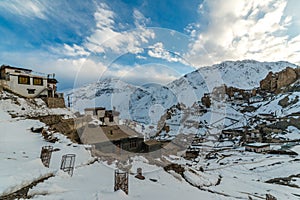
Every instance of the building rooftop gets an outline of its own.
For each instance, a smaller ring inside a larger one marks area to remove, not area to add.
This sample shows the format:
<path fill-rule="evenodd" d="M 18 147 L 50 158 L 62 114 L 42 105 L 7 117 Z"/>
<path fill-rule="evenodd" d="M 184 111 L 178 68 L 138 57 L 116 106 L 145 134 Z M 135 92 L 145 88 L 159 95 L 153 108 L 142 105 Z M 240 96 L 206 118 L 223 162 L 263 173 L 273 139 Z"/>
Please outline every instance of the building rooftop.
<path fill-rule="evenodd" d="M 88 111 L 94 111 L 101 110 L 105 110 L 105 108 L 103 107 L 96 107 L 94 108 L 86 108 L 83 110 Z"/>
<path fill-rule="evenodd" d="M 82 141 L 82 142 L 88 144 L 93 144 L 111 141 L 116 141 L 127 138 L 139 137 L 143 138 L 144 137 L 132 129 L 124 125 L 115 125 L 113 126 L 99 126 L 95 128 L 92 128 L 86 127 L 82 136 L 81 135 Z"/>
<path fill-rule="evenodd" d="M 247 144 L 246 145 L 246 146 L 251 147 L 257 147 L 255 148 L 270 146 L 270 144 L 268 143 L 249 143 Z"/>
<path fill-rule="evenodd" d="M 25 71 L 30 72 L 32 72 L 32 70 L 30 69 L 15 67 L 7 65 L 2 65 L 0 69 L 2 70 L 3 69 L 12 69 Z"/>
<path fill-rule="evenodd" d="M 146 145 L 150 146 L 157 145 L 161 145 L 162 143 L 156 140 L 148 140 L 144 142 Z"/>

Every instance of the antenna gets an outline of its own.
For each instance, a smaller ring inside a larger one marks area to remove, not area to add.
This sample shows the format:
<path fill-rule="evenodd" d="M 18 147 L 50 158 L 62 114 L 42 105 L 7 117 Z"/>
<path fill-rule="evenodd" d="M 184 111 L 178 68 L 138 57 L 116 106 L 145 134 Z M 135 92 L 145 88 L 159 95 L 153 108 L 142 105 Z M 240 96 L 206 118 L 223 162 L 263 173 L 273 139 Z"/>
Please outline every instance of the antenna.
<path fill-rule="evenodd" d="M 72 104 L 70 96 L 70 94 L 67 95 L 68 107 L 70 108 Z"/>

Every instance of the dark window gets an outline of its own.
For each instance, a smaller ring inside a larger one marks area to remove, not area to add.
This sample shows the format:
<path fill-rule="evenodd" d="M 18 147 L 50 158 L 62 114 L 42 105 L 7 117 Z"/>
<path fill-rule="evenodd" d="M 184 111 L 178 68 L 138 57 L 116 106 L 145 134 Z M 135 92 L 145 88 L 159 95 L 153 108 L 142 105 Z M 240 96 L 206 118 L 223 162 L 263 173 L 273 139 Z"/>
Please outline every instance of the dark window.
<path fill-rule="evenodd" d="M 33 85 L 41 85 L 42 87 L 43 83 L 43 79 L 41 78 L 33 78 Z"/>
<path fill-rule="evenodd" d="M 114 117 L 112 116 L 113 115 L 109 116 L 109 122 L 113 122 L 114 121 Z"/>
<path fill-rule="evenodd" d="M 34 94 L 35 93 L 35 89 L 27 89 L 29 95 L 30 94 Z"/>
<path fill-rule="evenodd" d="M 30 85 L 30 77 L 28 76 L 18 76 L 18 83 L 21 84 L 25 84 Z"/>
<path fill-rule="evenodd" d="M 136 140 L 130 140 L 130 148 L 136 148 L 137 147 L 137 143 Z"/>

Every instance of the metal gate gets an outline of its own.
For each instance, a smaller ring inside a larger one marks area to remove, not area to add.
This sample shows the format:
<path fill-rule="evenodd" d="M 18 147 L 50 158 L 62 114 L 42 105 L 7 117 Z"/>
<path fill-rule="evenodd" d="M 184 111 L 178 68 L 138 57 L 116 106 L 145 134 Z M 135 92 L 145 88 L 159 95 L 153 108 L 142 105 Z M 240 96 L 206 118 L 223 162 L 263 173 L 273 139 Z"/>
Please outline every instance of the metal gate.
<path fill-rule="evenodd" d="M 51 156 L 53 151 L 53 147 L 51 146 L 43 146 L 41 150 L 40 157 L 41 160 L 44 165 L 44 166 L 49 168 L 50 164 Z"/>
<path fill-rule="evenodd" d="M 65 154 L 67 155 L 63 155 L 62 157 L 60 169 L 64 171 L 64 172 L 68 172 L 68 173 L 71 177 L 73 174 L 74 167 L 75 161 L 75 156 L 77 155 L 73 154 Z"/>

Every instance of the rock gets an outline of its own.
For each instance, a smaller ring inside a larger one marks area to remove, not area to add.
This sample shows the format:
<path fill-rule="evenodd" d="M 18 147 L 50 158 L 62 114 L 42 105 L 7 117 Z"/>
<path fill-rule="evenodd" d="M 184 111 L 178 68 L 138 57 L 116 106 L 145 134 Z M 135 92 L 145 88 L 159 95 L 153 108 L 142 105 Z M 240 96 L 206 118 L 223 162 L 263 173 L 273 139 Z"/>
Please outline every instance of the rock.
<path fill-rule="evenodd" d="M 210 108 L 211 104 L 211 101 L 209 95 L 204 95 L 201 99 L 202 106 L 203 104 L 206 108 Z"/>
<path fill-rule="evenodd" d="M 144 176 L 138 174 L 138 175 L 135 176 L 135 178 L 142 180 L 146 179 L 145 178 Z"/>
<path fill-rule="evenodd" d="M 289 97 L 287 96 L 285 97 L 278 102 L 278 106 L 279 105 L 284 108 L 288 106 L 289 104 Z"/>
<path fill-rule="evenodd" d="M 282 89 L 280 88 L 285 87 L 293 83 L 297 80 L 297 74 L 295 70 L 293 68 L 287 67 L 286 69 L 278 73 L 277 85 L 277 89 Z"/>
<path fill-rule="evenodd" d="M 276 75 L 272 73 L 274 72 L 269 72 L 265 79 L 264 78 L 261 82 L 260 80 L 260 88 L 263 90 L 270 92 L 274 92 L 276 89 Z"/>
<path fill-rule="evenodd" d="M 276 73 L 270 72 L 268 74 L 264 79 L 260 81 L 260 86 L 261 90 L 262 90 L 273 93 L 275 92 L 277 93 L 281 91 L 281 89 L 282 89 L 290 85 L 296 81 L 300 76 L 300 69 L 294 69 L 290 67 L 288 67 L 281 71 Z"/>

